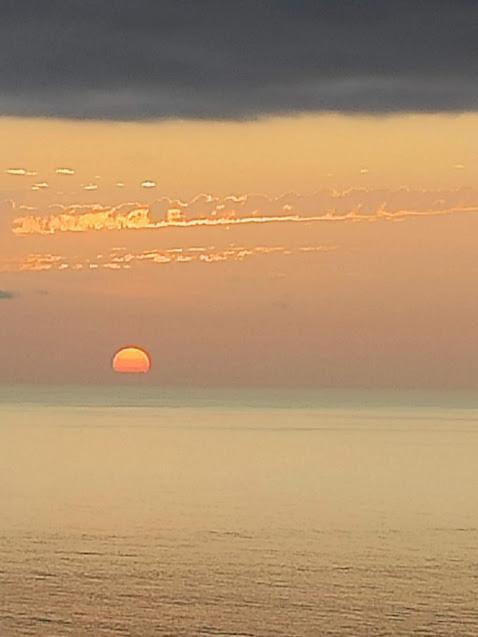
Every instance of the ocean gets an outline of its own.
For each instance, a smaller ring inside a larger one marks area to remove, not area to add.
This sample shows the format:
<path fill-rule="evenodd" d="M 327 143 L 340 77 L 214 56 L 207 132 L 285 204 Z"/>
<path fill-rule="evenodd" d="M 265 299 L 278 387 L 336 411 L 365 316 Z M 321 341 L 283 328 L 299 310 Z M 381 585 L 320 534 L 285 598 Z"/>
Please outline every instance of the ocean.
<path fill-rule="evenodd" d="M 478 636 L 478 394 L 463 392 L 394 392 L 283 390 L 218 390 L 157 388 L 138 385 L 115 387 L 0 387 L 0 635 L 47 637 L 165 636 L 176 637 L 271 637 Z"/>

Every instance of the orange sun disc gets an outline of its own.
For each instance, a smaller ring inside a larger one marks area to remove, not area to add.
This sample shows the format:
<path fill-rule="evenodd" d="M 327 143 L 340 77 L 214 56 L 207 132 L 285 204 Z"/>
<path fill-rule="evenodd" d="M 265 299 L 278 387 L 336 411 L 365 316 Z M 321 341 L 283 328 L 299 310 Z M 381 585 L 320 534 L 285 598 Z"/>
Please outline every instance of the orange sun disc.
<path fill-rule="evenodd" d="M 148 373 L 151 367 L 151 361 L 149 355 L 142 349 L 135 347 L 127 347 L 121 349 L 114 355 L 112 363 L 113 370 L 118 373 L 131 374 L 144 374 Z"/>

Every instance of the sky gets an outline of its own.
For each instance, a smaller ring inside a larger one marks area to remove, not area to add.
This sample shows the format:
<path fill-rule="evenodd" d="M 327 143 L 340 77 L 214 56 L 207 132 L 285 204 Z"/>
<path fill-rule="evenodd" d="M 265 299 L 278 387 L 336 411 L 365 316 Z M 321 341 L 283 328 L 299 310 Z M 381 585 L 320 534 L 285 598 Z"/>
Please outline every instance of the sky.
<path fill-rule="evenodd" d="M 137 345 L 149 351 L 154 364 L 145 382 L 167 385 L 407 388 L 457 388 L 478 386 L 478 299 L 476 295 L 478 218 L 478 108 L 476 38 L 478 4 L 467 0 L 439 1 L 242 2 L 130 1 L 25 0 L 0 6 L 0 140 L 0 383 L 117 383 L 110 358 L 120 346 Z"/>

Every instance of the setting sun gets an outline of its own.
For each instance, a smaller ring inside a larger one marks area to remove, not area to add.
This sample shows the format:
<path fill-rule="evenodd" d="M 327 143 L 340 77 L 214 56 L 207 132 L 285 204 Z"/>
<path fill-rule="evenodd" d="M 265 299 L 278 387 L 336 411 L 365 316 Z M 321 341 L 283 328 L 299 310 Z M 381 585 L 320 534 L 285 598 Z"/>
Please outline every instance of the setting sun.
<path fill-rule="evenodd" d="M 135 347 L 127 347 L 121 349 L 114 355 L 112 363 L 113 370 L 118 373 L 141 374 L 145 374 L 149 372 L 151 365 L 151 361 L 149 355 L 142 349 Z"/>

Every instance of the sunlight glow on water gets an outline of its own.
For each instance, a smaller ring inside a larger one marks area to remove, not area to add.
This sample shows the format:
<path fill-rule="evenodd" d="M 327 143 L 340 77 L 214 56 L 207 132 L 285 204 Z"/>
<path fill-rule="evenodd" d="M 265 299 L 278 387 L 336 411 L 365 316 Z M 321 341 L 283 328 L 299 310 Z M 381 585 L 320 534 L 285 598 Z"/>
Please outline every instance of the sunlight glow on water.
<path fill-rule="evenodd" d="M 301 637 L 394 635 L 473 636 L 478 633 L 476 566 L 478 562 L 478 401 L 470 394 L 362 393 L 294 391 L 223 391 L 92 388 L 4 388 L 0 388 L 0 556 L 0 635 L 64 636 L 165 635 Z"/>

